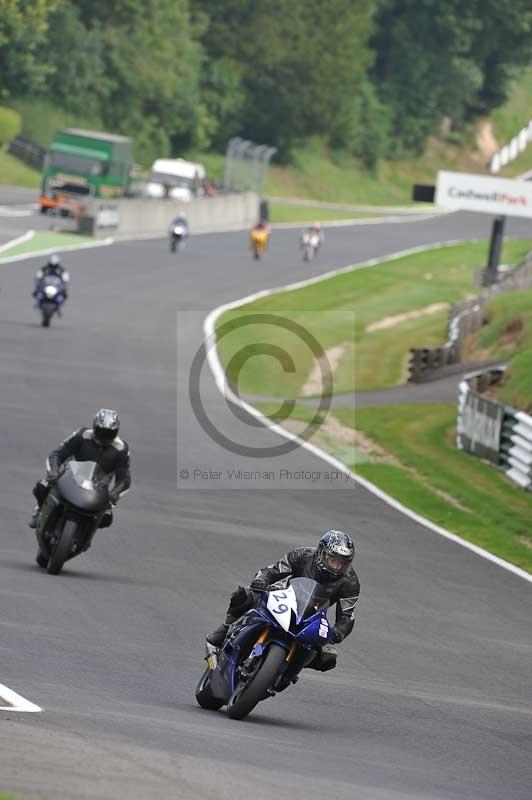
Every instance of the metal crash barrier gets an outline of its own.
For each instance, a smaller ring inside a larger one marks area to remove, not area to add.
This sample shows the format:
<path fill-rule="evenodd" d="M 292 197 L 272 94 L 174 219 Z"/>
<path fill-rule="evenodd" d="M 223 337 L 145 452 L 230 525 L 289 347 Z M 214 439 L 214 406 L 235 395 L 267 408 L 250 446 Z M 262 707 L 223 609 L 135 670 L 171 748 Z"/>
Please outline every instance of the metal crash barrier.
<path fill-rule="evenodd" d="M 532 416 L 486 397 L 479 393 L 500 381 L 504 373 L 503 367 L 467 375 L 460 384 L 459 389 L 456 444 L 458 449 L 489 461 L 502 470 L 514 482 L 526 491 L 532 491 Z"/>

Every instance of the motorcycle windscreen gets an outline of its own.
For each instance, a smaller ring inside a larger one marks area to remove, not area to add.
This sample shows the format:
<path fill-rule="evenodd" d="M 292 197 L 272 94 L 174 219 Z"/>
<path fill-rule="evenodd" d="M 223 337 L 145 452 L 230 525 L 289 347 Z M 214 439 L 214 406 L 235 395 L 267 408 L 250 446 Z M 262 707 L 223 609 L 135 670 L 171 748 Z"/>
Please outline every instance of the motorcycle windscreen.
<path fill-rule="evenodd" d="M 73 460 L 68 463 L 65 472 L 58 482 L 58 486 L 63 497 L 69 502 L 83 510 L 94 512 L 106 507 L 108 500 L 108 485 L 111 476 L 106 474 L 96 462 L 89 461 L 81 462 Z"/>
<path fill-rule="evenodd" d="M 294 578 L 291 582 L 290 586 L 294 592 L 296 601 L 296 612 L 299 618 L 307 618 L 329 607 L 329 600 L 322 588 L 317 582 L 309 578 Z"/>
<path fill-rule="evenodd" d="M 58 276 L 53 275 L 49 275 L 44 278 L 42 282 L 42 287 L 43 289 L 49 286 L 54 287 L 57 291 L 61 291 L 64 287 L 62 279 Z"/>

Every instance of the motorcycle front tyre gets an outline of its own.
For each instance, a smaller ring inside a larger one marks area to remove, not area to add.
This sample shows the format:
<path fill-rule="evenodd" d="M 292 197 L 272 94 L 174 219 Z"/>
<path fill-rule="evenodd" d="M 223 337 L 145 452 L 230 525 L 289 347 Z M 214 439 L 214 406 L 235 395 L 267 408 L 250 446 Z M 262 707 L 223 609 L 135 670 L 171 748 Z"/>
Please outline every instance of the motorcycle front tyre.
<path fill-rule="evenodd" d="M 287 655 L 285 649 L 276 643 L 271 643 L 261 665 L 248 684 L 240 692 L 238 685 L 227 706 L 227 715 L 232 719 L 240 720 L 245 718 L 261 700 L 265 698 L 266 693 L 273 684 Z"/>
<path fill-rule="evenodd" d="M 67 520 L 64 525 L 61 535 L 51 555 L 48 565 L 48 573 L 54 575 L 58 575 L 61 571 L 65 562 L 71 553 L 72 545 L 77 528 L 77 524 L 72 520 Z"/>
<path fill-rule="evenodd" d="M 223 701 L 216 699 L 213 695 L 210 686 L 210 681 L 211 669 L 207 668 L 203 674 L 196 688 L 195 696 L 198 703 L 203 709 L 216 710 L 220 709 L 223 704 Z"/>

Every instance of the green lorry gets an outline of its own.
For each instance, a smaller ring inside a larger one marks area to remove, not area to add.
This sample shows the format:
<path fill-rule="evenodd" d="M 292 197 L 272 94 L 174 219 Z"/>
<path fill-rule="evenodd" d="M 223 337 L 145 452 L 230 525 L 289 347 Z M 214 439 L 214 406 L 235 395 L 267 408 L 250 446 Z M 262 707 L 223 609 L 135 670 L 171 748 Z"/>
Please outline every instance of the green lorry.
<path fill-rule="evenodd" d="M 77 129 L 66 129 L 55 134 L 50 148 L 46 156 L 42 174 L 40 204 L 43 213 L 51 209 L 65 210 L 76 205 L 82 205 L 90 196 L 100 198 L 113 198 L 125 195 L 129 189 L 133 159 L 133 142 L 130 138 L 118 135 Z"/>

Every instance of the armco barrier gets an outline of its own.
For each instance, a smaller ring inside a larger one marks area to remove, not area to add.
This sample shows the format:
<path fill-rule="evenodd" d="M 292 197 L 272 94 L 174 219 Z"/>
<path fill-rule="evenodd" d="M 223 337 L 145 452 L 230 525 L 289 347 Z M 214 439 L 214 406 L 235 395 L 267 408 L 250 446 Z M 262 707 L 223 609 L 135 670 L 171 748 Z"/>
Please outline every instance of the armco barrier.
<path fill-rule="evenodd" d="M 463 343 L 465 336 L 481 327 L 484 319 L 484 311 L 486 303 L 494 297 L 504 292 L 528 289 L 532 287 L 532 254 L 529 253 L 523 262 L 517 267 L 502 275 L 498 283 L 484 289 L 475 298 L 452 305 L 449 322 L 448 339 L 444 345 L 429 348 L 425 347 L 414 348 L 410 349 L 409 376 L 409 382 L 419 383 L 431 379 L 436 371 L 444 366 L 460 363 Z"/>
<path fill-rule="evenodd" d="M 479 393 L 500 380 L 504 370 L 500 368 L 467 375 L 459 385 L 456 448 L 490 461 L 504 471 L 509 478 L 525 490 L 532 491 L 532 417 L 525 413 L 484 397 Z"/>
<path fill-rule="evenodd" d="M 257 222 L 259 211 L 259 196 L 251 192 L 246 192 L 208 197 L 196 198 L 187 203 L 177 202 L 170 199 L 139 199 L 91 200 L 86 215 L 80 221 L 80 231 L 97 236 L 107 236 L 111 233 L 121 236 L 163 236 L 167 235 L 169 225 L 173 218 L 182 213 L 186 215 L 192 234 L 199 233 L 233 230 L 250 227 Z"/>
<path fill-rule="evenodd" d="M 43 166 L 47 150 L 45 148 L 33 141 L 21 136 L 17 136 L 8 144 L 8 152 L 20 160 L 37 170 L 41 170 Z"/>

